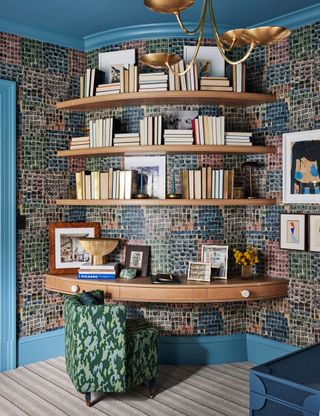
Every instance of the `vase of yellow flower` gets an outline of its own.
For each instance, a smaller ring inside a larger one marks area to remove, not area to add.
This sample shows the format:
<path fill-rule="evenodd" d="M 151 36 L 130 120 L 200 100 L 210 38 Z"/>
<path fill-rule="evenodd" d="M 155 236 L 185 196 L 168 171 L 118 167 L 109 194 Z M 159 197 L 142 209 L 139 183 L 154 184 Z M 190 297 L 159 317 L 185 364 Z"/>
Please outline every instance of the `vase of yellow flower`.
<path fill-rule="evenodd" d="M 248 248 L 244 251 L 242 251 L 238 249 L 234 249 L 234 255 L 236 262 L 236 264 L 242 265 L 241 276 L 243 279 L 252 277 L 253 273 L 253 265 L 259 263 L 258 252 L 257 254 L 257 249 L 250 246 L 248 246 Z"/>

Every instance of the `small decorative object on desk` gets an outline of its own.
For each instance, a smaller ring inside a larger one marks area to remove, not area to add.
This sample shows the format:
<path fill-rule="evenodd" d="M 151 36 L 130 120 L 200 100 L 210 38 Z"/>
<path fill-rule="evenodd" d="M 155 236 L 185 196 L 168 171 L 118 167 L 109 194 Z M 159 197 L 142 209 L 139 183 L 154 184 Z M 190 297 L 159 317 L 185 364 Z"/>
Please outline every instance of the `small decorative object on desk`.
<path fill-rule="evenodd" d="M 211 263 L 195 262 L 189 262 L 188 276 L 187 279 L 190 280 L 202 281 L 205 282 L 210 283 L 211 279 Z"/>
<path fill-rule="evenodd" d="M 135 269 L 138 275 L 143 276 L 147 276 L 148 272 L 149 255 L 150 251 L 150 246 L 127 245 L 126 249 L 125 262 L 125 267 L 128 269 Z"/>
<path fill-rule="evenodd" d="M 242 251 L 238 249 L 234 249 L 234 255 L 236 262 L 236 264 L 238 264 L 242 266 L 241 277 L 244 279 L 252 277 L 253 273 L 252 266 L 255 264 L 259 263 L 258 252 L 257 254 L 257 249 L 250 246 L 248 246 L 248 248 L 244 251 Z"/>
<path fill-rule="evenodd" d="M 154 276 L 151 276 L 151 280 L 153 284 L 180 284 L 180 280 L 179 277 L 173 274 L 158 274 Z"/>
<path fill-rule="evenodd" d="M 128 268 L 125 268 L 121 270 L 120 274 L 120 278 L 124 278 L 125 279 L 130 280 L 135 278 L 137 273 L 137 270 L 132 268 L 126 269 Z"/>

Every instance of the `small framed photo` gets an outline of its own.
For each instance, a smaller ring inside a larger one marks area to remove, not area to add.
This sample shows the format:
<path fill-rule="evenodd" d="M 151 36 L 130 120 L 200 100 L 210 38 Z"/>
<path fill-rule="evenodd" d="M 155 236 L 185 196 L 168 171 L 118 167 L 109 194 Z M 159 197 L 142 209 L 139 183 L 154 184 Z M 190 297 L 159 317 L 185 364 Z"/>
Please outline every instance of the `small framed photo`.
<path fill-rule="evenodd" d="M 204 77 L 225 77 L 225 62 L 220 53 L 217 47 L 209 46 L 201 46 L 197 55 L 195 62 L 197 64 L 198 70 L 199 78 Z M 196 46 L 184 46 L 184 61 L 186 64 L 191 61 L 196 48 Z"/>
<path fill-rule="evenodd" d="M 305 214 L 280 214 L 280 249 L 302 250 L 306 250 L 306 233 Z"/>
<path fill-rule="evenodd" d="M 228 252 L 229 246 L 211 245 L 202 245 L 201 261 L 203 262 L 211 264 L 212 272 L 212 278 L 217 279 L 227 279 L 228 261 Z"/>
<path fill-rule="evenodd" d="M 122 64 L 112 64 L 110 65 L 109 74 L 109 82 L 112 83 L 116 83 L 120 82 L 121 74 L 122 69 L 123 71 L 124 65 Z"/>
<path fill-rule="evenodd" d="M 58 223 L 53 223 L 49 224 L 49 269 L 51 273 L 58 274 L 73 274 L 77 273 L 80 266 L 86 263 L 90 264 L 90 255 L 83 248 L 79 242 L 80 237 L 81 238 L 89 237 L 96 238 L 100 237 L 100 224 L 96 222 L 62 222 Z"/>
<path fill-rule="evenodd" d="M 126 50 L 122 50 L 109 52 L 105 52 L 99 53 L 99 69 L 105 72 L 106 76 L 106 83 L 119 82 L 120 80 L 120 68 L 124 66 L 127 70 L 129 64 L 135 64 L 136 59 L 135 55 L 135 49 L 128 49 Z M 119 81 L 116 81 L 117 73 L 119 73 Z M 114 71 L 110 68 L 113 67 Z"/>
<path fill-rule="evenodd" d="M 187 280 L 192 280 L 206 282 L 210 283 L 211 279 L 211 264 L 209 263 L 197 262 L 189 262 L 188 275 Z"/>
<path fill-rule="evenodd" d="M 320 252 L 320 215 L 309 215 L 309 250 L 312 251 L 316 252 Z"/>
<path fill-rule="evenodd" d="M 144 276 L 148 276 L 148 270 L 150 250 L 150 246 L 127 245 L 126 248 L 125 263 L 125 267 L 129 269 L 137 269 L 137 275 Z"/>

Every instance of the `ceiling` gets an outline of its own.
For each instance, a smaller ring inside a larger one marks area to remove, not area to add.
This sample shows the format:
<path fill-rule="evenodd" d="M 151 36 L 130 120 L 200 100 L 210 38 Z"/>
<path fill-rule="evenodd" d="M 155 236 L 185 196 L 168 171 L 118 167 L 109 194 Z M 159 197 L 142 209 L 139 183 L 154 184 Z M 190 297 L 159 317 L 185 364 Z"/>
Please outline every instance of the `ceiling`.
<path fill-rule="evenodd" d="M 1 0 L 0 17 L 0 31 L 4 29 L 9 25 L 11 27 L 36 29 L 74 38 L 82 39 L 87 36 L 103 31 L 129 26 L 149 24 L 176 22 L 172 15 L 161 15 L 148 10 L 144 5 L 142 0 L 76 0 Z M 282 1 L 276 0 L 261 1 L 257 0 L 213 0 L 217 22 L 225 28 L 247 27 L 304 9 L 316 5 L 320 6 L 319 0 L 286 0 Z M 195 4 L 182 14 L 184 20 L 193 22 L 197 20 L 202 4 L 202 0 L 195 0 Z"/>

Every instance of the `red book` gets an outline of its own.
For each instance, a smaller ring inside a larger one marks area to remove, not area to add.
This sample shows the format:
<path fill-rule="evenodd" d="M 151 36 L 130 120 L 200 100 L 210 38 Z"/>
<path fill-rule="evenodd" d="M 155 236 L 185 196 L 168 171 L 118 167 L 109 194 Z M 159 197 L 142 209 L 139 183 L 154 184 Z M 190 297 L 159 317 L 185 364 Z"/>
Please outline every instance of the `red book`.
<path fill-rule="evenodd" d="M 192 122 L 192 128 L 193 132 L 194 142 L 195 145 L 199 145 L 200 144 L 197 130 L 197 119 L 193 119 Z"/>

